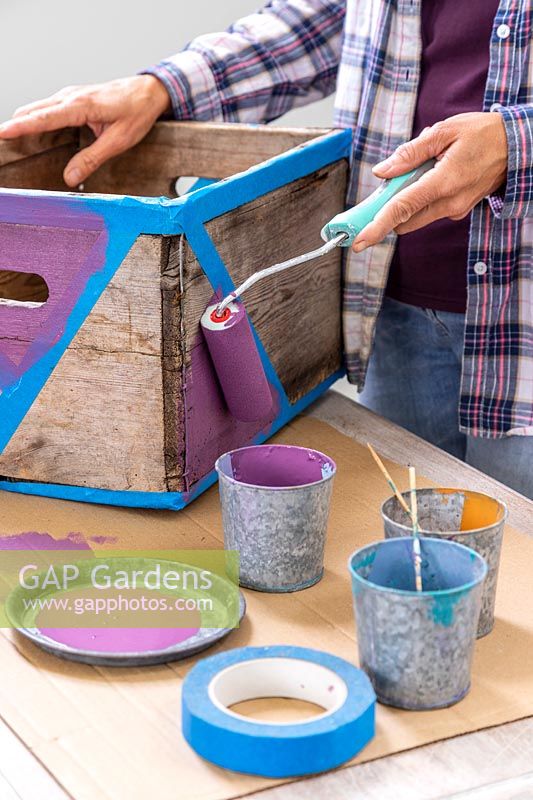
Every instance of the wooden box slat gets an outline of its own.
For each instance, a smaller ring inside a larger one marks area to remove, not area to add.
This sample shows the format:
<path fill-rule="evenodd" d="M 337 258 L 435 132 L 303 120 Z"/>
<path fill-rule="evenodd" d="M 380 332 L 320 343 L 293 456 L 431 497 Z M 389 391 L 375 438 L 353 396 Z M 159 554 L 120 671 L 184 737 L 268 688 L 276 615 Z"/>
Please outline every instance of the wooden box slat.
<path fill-rule="evenodd" d="M 74 129 L 65 129 L 60 131 L 25 137 L 14 140 L 3 140 L 0 144 L 0 168 L 42 153 L 48 153 L 53 150 L 65 146 L 72 146 L 76 151 L 79 146 L 80 134 L 78 130 Z"/>
<path fill-rule="evenodd" d="M 253 166 L 315 138 L 325 135 L 328 131 L 323 129 L 267 127 L 261 128 L 259 136 L 257 126 L 233 124 L 200 126 L 196 123 L 159 123 L 142 142 L 120 157 L 109 162 L 84 184 L 84 190 L 89 192 L 154 196 L 175 196 L 174 188 L 177 177 L 188 176 L 221 179 L 246 170 Z M 89 130 L 82 131 L 82 144 L 87 144 L 94 139 Z"/>

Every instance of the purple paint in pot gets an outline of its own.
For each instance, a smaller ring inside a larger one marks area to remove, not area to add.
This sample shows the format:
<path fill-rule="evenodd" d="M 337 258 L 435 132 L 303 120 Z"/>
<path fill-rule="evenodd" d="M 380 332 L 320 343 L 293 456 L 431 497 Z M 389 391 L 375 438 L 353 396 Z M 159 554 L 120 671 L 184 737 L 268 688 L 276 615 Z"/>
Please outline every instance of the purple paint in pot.
<path fill-rule="evenodd" d="M 216 467 L 218 473 L 226 549 L 239 551 L 240 558 L 240 584 L 245 587 L 268 592 L 289 592 L 301 590 L 318 582 L 323 574 L 324 552 L 331 495 L 336 466 L 332 459 L 316 450 L 285 445 L 262 445 L 244 448 L 227 453 L 218 460 Z"/>
<path fill-rule="evenodd" d="M 191 638 L 198 633 L 199 628 L 185 629 L 161 629 L 99 628 L 61 629 L 44 627 L 38 628 L 41 634 L 56 642 L 78 650 L 114 654 L 130 654 L 151 652 L 167 649 Z"/>
<path fill-rule="evenodd" d="M 260 445 L 240 449 L 224 455 L 219 462 L 219 468 L 226 476 L 244 484 L 260 487 L 277 488 L 299 487 L 319 482 L 335 473 L 336 465 L 332 459 L 316 450 L 286 445 Z"/>

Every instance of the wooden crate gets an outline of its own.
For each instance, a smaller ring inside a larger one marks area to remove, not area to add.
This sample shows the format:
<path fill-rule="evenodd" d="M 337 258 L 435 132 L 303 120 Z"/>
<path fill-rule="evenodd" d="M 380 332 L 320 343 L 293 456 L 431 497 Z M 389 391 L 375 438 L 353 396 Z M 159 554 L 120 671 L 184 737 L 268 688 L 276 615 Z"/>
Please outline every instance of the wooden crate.
<path fill-rule="evenodd" d="M 70 130 L 12 143 L 0 143 L 0 258 L 0 428 L 0 485 L 2 489 L 120 505 L 180 508 L 213 482 L 213 463 L 223 451 L 252 442 L 264 441 L 329 385 L 341 373 L 341 250 L 257 284 L 245 297 L 245 305 L 264 349 L 277 403 L 268 424 L 238 423 L 227 411 L 198 324 L 215 291 L 226 293 L 258 269 L 318 247 L 320 227 L 345 206 L 350 133 L 346 132 L 249 126 L 160 123 L 139 146 L 105 166 L 77 193 L 67 192 L 61 177 L 65 164 L 89 135 Z M 211 179 L 211 185 L 177 198 L 174 185 L 179 175 Z"/>

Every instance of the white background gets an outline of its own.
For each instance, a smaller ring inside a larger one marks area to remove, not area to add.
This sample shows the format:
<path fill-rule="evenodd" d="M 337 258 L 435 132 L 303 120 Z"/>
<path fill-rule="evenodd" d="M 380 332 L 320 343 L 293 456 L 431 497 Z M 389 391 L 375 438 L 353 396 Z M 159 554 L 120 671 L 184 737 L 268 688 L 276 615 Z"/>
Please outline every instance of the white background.
<path fill-rule="evenodd" d="M 262 0 L 147 0 L 9 0 L 0 0 L 0 119 L 6 119 L 20 105 L 50 94 L 66 85 L 97 82 L 132 74 L 180 50 L 189 40 L 202 33 L 223 30 L 228 24 L 260 7 Z M 329 125 L 332 118 L 332 103 L 331 99 L 289 114 L 284 121 L 296 124 Z"/>

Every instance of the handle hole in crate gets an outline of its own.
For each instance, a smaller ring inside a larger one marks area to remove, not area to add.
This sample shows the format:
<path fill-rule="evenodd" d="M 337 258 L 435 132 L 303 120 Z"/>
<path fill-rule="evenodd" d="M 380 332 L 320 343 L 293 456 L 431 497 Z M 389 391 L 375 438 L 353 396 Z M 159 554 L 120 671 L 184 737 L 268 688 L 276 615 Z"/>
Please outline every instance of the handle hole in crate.
<path fill-rule="evenodd" d="M 187 176 L 183 176 L 177 178 L 174 186 L 177 197 L 183 196 L 189 193 L 193 188 L 198 181 L 198 177 Z"/>
<path fill-rule="evenodd" d="M 4 305 L 28 307 L 39 307 L 46 303 L 49 297 L 49 289 L 45 280 L 39 274 L 0 269 L 0 305 Z"/>
<path fill-rule="evenodd" d="M 219 181 L 217 179 L 202 177 L 183 176 L 175 179 L 174 186 L 174 190 L 177 197 L 181 197 L 191 193 L 192 192 L 210 185 Z"/>

